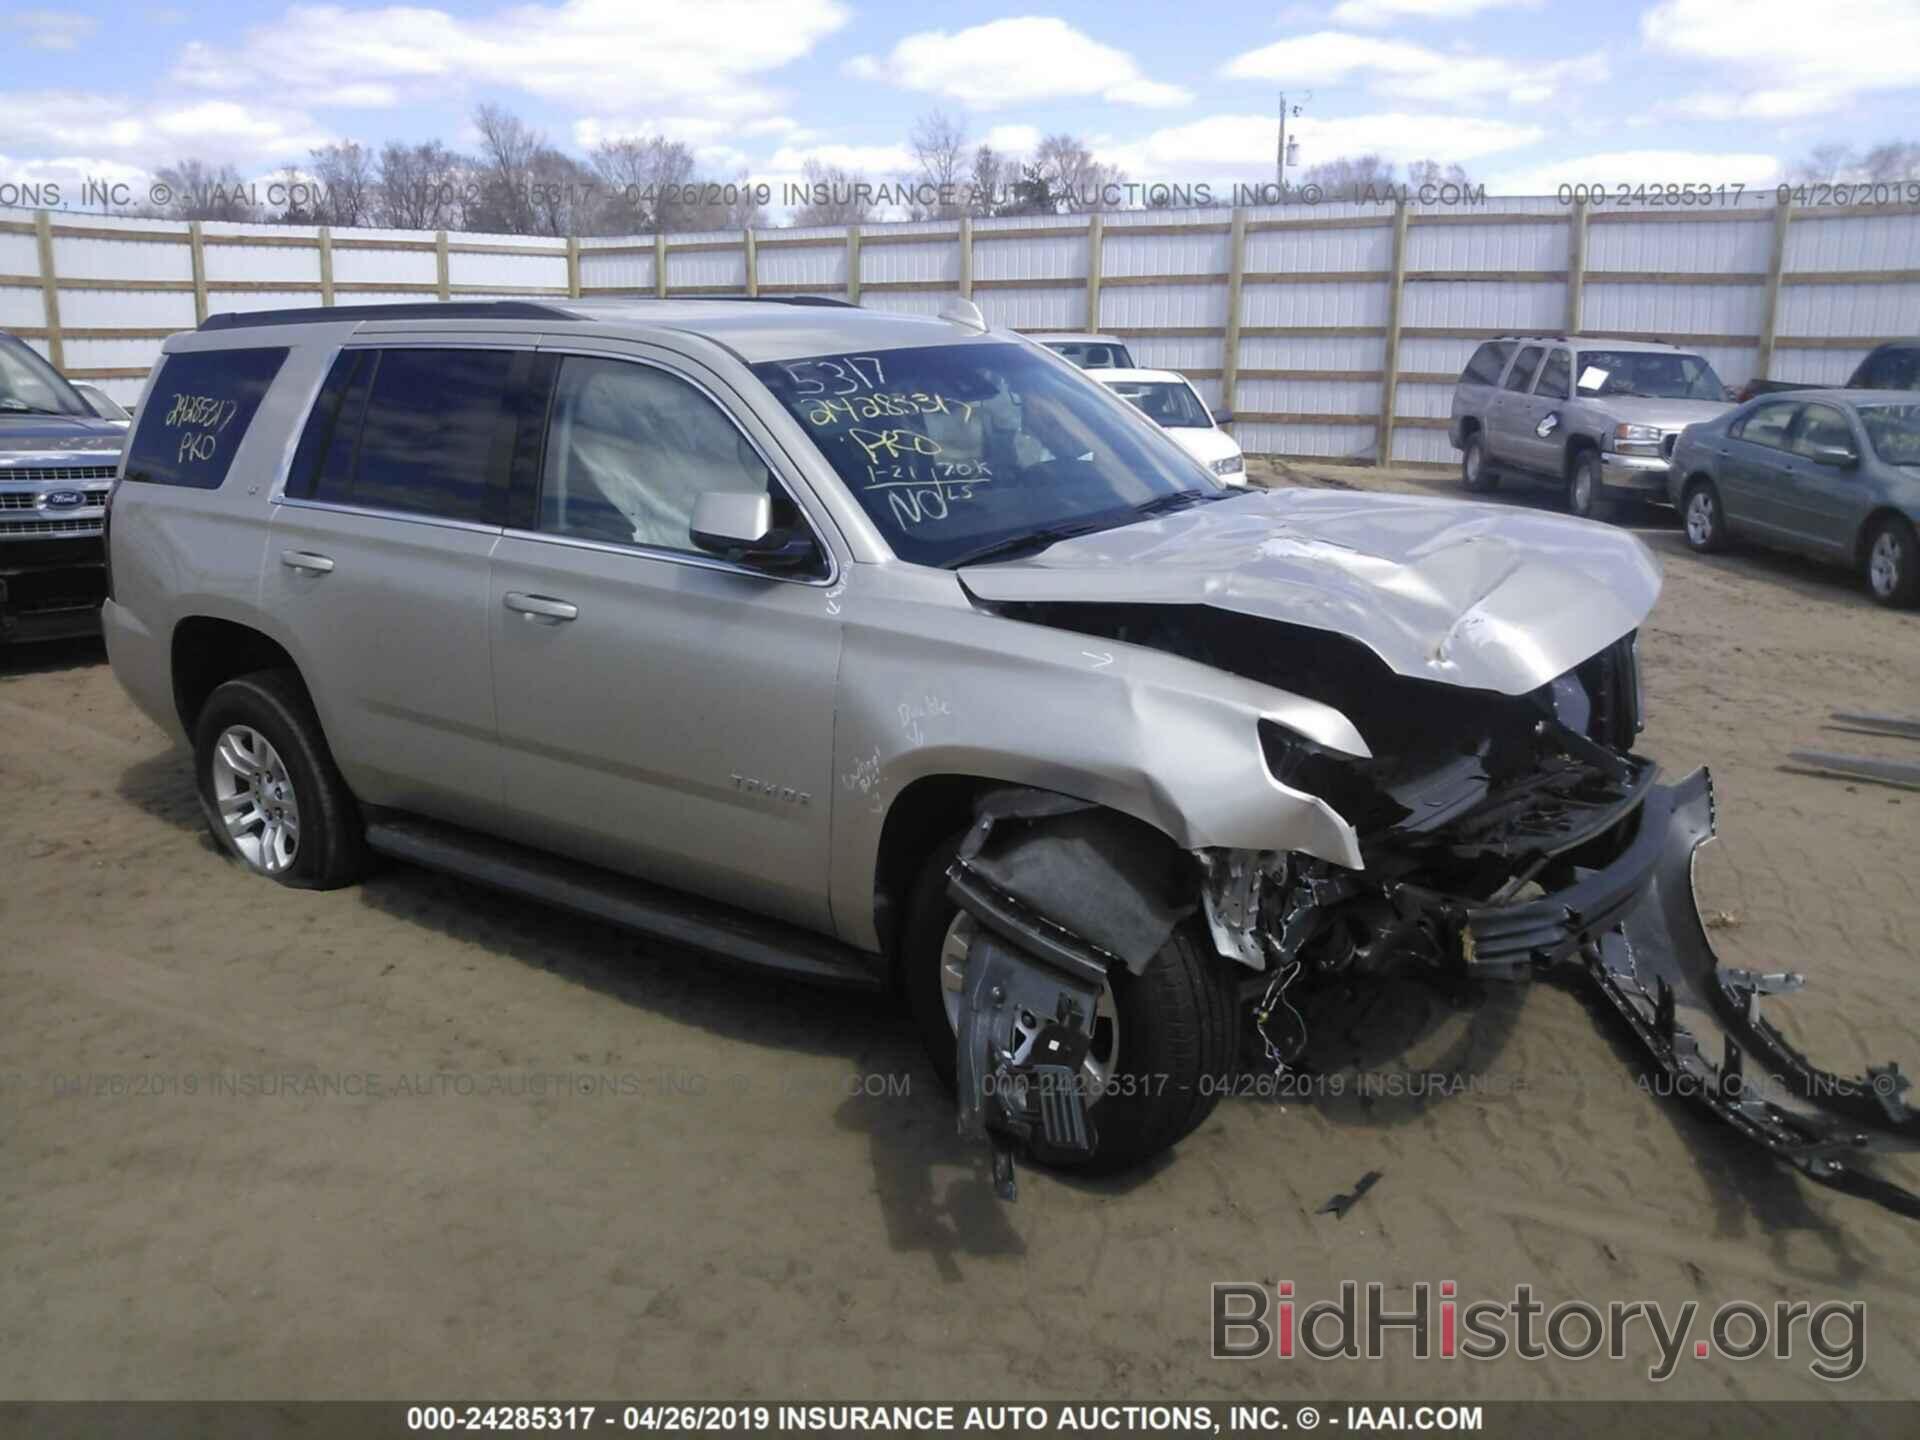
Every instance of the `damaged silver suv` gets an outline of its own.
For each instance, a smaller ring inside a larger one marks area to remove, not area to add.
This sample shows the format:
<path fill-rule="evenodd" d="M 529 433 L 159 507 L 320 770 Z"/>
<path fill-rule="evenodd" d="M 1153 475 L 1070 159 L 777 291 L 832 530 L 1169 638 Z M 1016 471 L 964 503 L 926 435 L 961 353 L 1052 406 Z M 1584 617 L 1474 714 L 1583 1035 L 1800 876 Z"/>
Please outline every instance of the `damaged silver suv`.
<path fill-rule="evenodd" d="M 1635 537 L 1550 516 L 1419 498 L 1223 488 L 1139 413 L 1036 344 L 989 329 L 966 301 L 935 318 L 878 314 L 828 301 L 692 301 L 367 307 L 224 316 L 166 342 L 109 508 L 108 646 L 118 679 L 153 720 L 188 742 L 210 831 L 240 863 L 283 885 L 345 885 L 374 852 L 592 914 L 726 959 L 843 983 L 898 987 L 1009 1195 L 1016 1148 L 1059 1166 L 1124 1168 L 1173 1144 L 1206 1118 L 1257 1033 L 1269 1064 L 1301 1063 L 1305 997 L 1400 971 L 1509 979 L 1566 961 L 1599 983 L 1661 1061 L 1709 1086 L 1749 1047 L 1784 1071 L 1748 1001 L 1789 979 L 1716 971 L 1690 895 L 1690 858 L 1713 824 L 1705 772 L 1664 788 L 1632 745 L 1641 720 L 1634 637 L 1659 588 L 1655 563 Z M 1800 1110 L 1736 1100 L 1719 1108 L 1764 1143 L 1823 1167 Z M 1711 1064 L 1696 1036 L 1723 1009 L 1729 1039 Z"/>

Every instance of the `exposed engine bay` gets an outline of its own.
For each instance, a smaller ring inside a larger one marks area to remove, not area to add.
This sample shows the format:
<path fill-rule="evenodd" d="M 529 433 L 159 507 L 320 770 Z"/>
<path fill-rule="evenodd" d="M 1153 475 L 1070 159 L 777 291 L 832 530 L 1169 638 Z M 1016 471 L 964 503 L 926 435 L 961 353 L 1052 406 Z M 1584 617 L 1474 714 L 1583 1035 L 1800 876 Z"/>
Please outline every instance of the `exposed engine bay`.
<path fill-rule="evenodd" d="M 1015 1144 L 1043 1159 L 1097 1144 L 1096 1095 L 1076 1083 L 1102 978 L 1113 964 L 1139 970 L 1181 922 L 1199 911 L 1220 956 L 1247 969 L 1256 1065 L 1283 1072 L 1306 1063 L 1308 999 L 1317 988 L 1412 975 L 1450 984 L 1560 974 L 1597 987 L 1677 1088 L 1802 1172 L 1920 1217 L 1920 1197 L 1860 1168 L 1870 1151 L 1920 1147 L 1920 1115 L 1905 1106 L 1906 1077 L 1891 1063 L 1854 1079 L 1818 1070 L 1759 1015 L 1760 997 L 1799 988 L 1800 977 L 1720 968 L 1693 900 L 1693 855 L 1715 832 L 1711 781 L 1705 769 L 1663 786 L 1654 762 L 1632 750 L 1643 721 L 1635 637 L 1631 632 L 1537 690 L 1513 696 L 1398 675 L 1347 637 L 1198 605 L 1007 604 L 1009 616 L 1185 656 L 1335 707 L 1355 723 L 1372 758 L 1341 754 L 1265 720 L 1259 738 L 1269 772 L 1283 786 L 1327 801 L 1357 832 L 1364 869 L 1298 853 L 1213 849 L 1169 853 L 1149 827 L 1061 796 L 1014 788 L 989 795 L 950 875 L 950 897 L 980 923 L 969 960 L 959 1027 L 962 1132 L 994 1142 L 996 1182 L 1011 1199 Z M 1045 1045 L 1009 1048 L 1015 1025 Z"/>

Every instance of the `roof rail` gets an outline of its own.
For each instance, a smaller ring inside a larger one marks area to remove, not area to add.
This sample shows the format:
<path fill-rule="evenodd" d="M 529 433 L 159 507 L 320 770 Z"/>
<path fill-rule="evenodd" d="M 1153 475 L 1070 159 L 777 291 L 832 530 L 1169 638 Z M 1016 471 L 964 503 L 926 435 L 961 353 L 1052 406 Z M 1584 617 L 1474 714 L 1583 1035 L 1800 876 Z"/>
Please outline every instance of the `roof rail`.
<path fill-rule="evenodd" d="M 460 302 L 417 302 L 340 306 L 322 306 L 249 312 L 223 312 L 209 316 L 197 327 L 202 332 L 261 326 L 355 321 L 423 319 L 459 320 L 524 319 L 579 321 L 579 316 L 560 308 L 523 301 L 464 301 Z"/>
<path fill-rule="evenodd" d="M 616 300 L 632 300 L 642 305 L 656 302 L 662 299 L 672 303 L 679 303 L 688 301 L 707 302 L 769 303 L 799 306 L 842 308 L 862 308 L 853 302 L 825 295 L 811 294 L 771 295 L 764 294 L 752 295 L 737 295 L 623 296 L 607 297 Z"/>

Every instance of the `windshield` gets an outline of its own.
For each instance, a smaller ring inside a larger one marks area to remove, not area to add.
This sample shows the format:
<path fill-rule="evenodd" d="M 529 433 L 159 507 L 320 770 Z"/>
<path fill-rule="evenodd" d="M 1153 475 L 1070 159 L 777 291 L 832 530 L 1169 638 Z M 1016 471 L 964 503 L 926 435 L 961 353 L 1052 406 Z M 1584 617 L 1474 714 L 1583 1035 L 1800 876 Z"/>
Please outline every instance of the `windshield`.
<path fill-rule="evenodd" d="M 978 552 L 1045 531 L 1104 529 L 1138 519 L 1138 506 L 1221 498 L 1226 492 L 1170 441 L 1128 417 L 1111 396 L 1018 343 L 955 345 L 824 356 L 754 365 L 754 372 L 794 415 L 901 558 L 928 565 L 964 563 Z"/>
<path fill-rule="evenodd" d="M 1112 382 L 1104 382 L 1108 388 L 1160 425 L 1171 428 L 1212 428 L 1213 422 L 1204 405 L 1190 387 L 1183 383 L 1165 382 Z"/>
<path fill-rule="evenodd" d="M 1907 466 L 1920 465 L 1920 405 L 1910 404 L 1858 406 L 1859 417 L 1877 457 L 1885 463 Z"/>
<path fill-rule="evenodd" d="M 1659 351 L 1636 352 L 1582 351 L 1578 361 L 1577 392 L 1582 397 L 1625 396 L 1649 398 L 1726 401 L 1726 389 L 1708 362 L 1696 355 Z"/>
<path fill-rule="evenodd" d="M 11 336 L 0 335 L 0 414 L 34 412 L 91 417 L 92 413 L 72 387 L 51 365 L 25 344 Z"/>
<path fill-rule="evenodd" d="M 1109 342 L 1045 341 L 1046 346 L 1079 367 L 1085 369 L 1134 368 L 1133 359 L 1124 345 Z"/>

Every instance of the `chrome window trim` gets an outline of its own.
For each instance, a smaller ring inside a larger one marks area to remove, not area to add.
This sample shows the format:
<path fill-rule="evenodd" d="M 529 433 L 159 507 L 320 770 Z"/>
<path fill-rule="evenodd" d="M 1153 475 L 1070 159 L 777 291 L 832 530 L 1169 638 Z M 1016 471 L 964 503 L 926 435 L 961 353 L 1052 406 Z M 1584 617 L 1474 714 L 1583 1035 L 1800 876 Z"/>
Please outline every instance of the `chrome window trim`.
<path fill-rule="evenodd" d="M 271 498 L 271 503 L 278 506 L 353 515 L 374 519 L 394 520 L 493 535 L 501 534 L 504 526 L 438 516 L 428 513 L 389 509 L 324 501 L 301 497 L 288 497 L 277 491 Z"/>
<path fill-rule="evenodd" d="M 785 575 L 729 561 L 701 552 L 597 540 L 592 538 L 508 527 L 502 531 L 503 538 L 532 541 L 646 560 L 654 560 L 749 577 L 758 580 L 829 588 L 836 583 L 841 573 L 839 560 L 829 547 L 820 547 L 830 563 L 825 577 Z"/>

